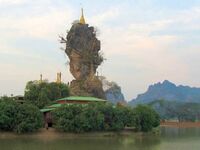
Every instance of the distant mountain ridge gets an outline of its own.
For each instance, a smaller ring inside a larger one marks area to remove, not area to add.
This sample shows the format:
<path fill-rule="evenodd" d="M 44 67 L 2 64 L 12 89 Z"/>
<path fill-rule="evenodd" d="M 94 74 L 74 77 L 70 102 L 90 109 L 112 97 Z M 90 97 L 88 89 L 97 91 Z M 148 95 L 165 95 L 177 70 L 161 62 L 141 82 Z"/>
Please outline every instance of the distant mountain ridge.
<path fill-rule="evenodd" d="M 168 101 L 187 102 L 196 102 L 200 103 L 200 88 L 193 87 L 180 85 L 178 86 L 177 86 L 173 83 L 167 80 L 164 80 L 166 81 L 155 83 L 157 84 L 151 85 L 149 86 L 147 91 L 145 93 L 137 95 L 136 99 L 132 99 L 129 103 L 130 105 L 141 104 L 149 103 L 155 100 L 163 99 Z"/>

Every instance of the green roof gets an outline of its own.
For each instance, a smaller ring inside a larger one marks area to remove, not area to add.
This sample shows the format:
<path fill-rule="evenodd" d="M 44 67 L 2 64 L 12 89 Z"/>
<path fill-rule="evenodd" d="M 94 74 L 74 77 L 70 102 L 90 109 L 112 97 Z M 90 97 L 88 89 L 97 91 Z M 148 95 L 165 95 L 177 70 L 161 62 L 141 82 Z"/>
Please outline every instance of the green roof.
<path fill-rule="evenodd" d="M 48 112 L 55 109 L 56 108 L 43 108 L 45 109 L 40 109 L 40 112 Z"/>
<path fill-rule="evenodd" d="M 93 97 L 89 97 L 79 96 L 69 96 L 71 97 L 67 97 L 56 100 L 57 101 L 65 100 L 68 101 L 84 101 L 99 102 L 105 102 L 106 100 L 101 99 Z"/>
<path fill-rule="evenodd" d="M 89 97 L 77 96 L 69 96 L 71 97 L 67 97 L 56 100 L 57 101 L 62 101 L 60 100 L 69 101 L 83 101 L 98 102 L 106 102 L 106 100 L 101 99 L 93 97 Z M 49 106 L 46 107 L 48 108 L 40 109 L 41 112 L 48 112 L 62 106 L 63 105 L 65 104 L 56 103 L 54 104 L 53 104 Z"/>
<path fill-rule="evenodd" d="M 55 108 L 60 107 L 63 105 L 61 104 L 54 104 L 47 107 L 51 108 Z"/>

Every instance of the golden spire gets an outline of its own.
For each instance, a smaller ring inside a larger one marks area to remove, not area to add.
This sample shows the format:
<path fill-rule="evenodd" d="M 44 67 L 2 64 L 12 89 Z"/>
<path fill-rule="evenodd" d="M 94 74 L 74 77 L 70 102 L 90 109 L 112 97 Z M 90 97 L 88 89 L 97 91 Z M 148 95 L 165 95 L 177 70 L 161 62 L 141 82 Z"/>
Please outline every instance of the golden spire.
<path fill-rule="evenodd" d="M 56 83 L 60 84 L 61 82 L 61 72 L 60 72 L 58 73 L 57 74 L 57 78 Z"/>
<path fill-rule="evenodd" d="M 81 17 L 79 23 L 81 24 L 85 24 L 85 21 L 83 12 L 83 8 L 81 8 Z"/>
<path fill-rule="evenodd" d="M 42 83 L 43 79 L 42 78 L 42 74 L 40 74 L 40 78 L 39 82 Z"/>

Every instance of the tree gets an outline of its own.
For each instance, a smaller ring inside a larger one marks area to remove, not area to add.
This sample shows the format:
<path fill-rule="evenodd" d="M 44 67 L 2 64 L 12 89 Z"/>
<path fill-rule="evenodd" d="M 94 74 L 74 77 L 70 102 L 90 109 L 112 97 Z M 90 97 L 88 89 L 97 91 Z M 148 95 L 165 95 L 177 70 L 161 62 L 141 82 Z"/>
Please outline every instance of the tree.
<path fill-rule="evenodd" d="M 127 107 L 115 106 L 110 103 L 106 103 L 108 104 L 99 105 L 99 110 L 104 116 L 104 128 L 105 130 L 118 131 L 124 129 L 124 128 L 127 124 L 127 118 L 130 118 L 126 115 L 128 115 L 126 112 Z"/>
<path fill-rule="evenodd" d="M 187 102 L 169 101 L 165 100 L 156 100 L 148 104 L 150 106 L 154 109 L 156 110 L 156 111 L 160 116 L 162 120 L 177 119 L 179 122 L 184 121 L 194 121 L 199 120 L 200 112 L 200 105 L 199 103 Z"/>
<path fill-rule="evenodd" d="M 138 106 L 134 108 L 134 118 L 135 122 L 134 120 L 135 127 L 138 131 L 142 131 L 146 132 L 151 131 L 153 127 L 157 127 L 160 123 L 160 119 L 158 114 L 150 107 L 145 105 L 138 105 Z"/>
<path fill-rule="evenodd" d="M 44 106 L 57 99 L 69 96 L 69 88 L 66 84 L 62 83 L 56 83 L 54 82 L 50 83 L 43 81 L 44 82 L 33 81 L 29 81 L 26 86 L 25 91 L 24 97 L 25 101 L 31 102 L 31 103 L 35 105 L 39 108 L 43 108 Z"/>
<path fill-rule="evenodd" d="M 42 124 L 42 115 L 38 108 L 36 106 L 29 104 L 20 104 L 14 101 L 15 100 L 7 99 L 4 98 L 0 100 L 0 130 L 7 131 L 14 131 L 18 133 L 32 132 L 40 128 Z"/>
<path fill-rule="evenodd" d="M 79 132 L 102 131 L 118 131 L 123 130 L 126 126 L 133 127 L 133 126 L 140 131 L 146 131 L 144 132 L 150 131 L 153 127 L 157 127 L 159 125 L 160 121 L 158 114 L 152 109 L 150 107 L 146 106 L 138 106 L 134 109 L 129 107 L 123 106 L 115 106 L 109 103 L 89 103 L 91 104 L 81 105 L 77 104 L 67 105 L 67 104 L 53 111 L 54 125 L 57 129 L 67 132 L 74 132 L 79 133 Z"/>
<path fill-rule="evenodd" d="M 53 116 L 55 125 L 55 129 L 56 128 L 63 131 L 68 132 L 80 132 L 82 131 L 81 126 L 81 121 L 79 117 L 83 111 L 82 105 L 65 105 L 61 107 L 60 108 L 53 111 Z"/>
<path fill-rule="evenodd" d="M 15 116 L 15 122 L 16 122 L 14 130 L 15 132 L 20 133 L 32 132 L 37 130 L 42 127 L 42 115 L 38 108 L 36 106 L 29 104 L 19 104 L 18 107 L 18 112 Z"/>
<path fill-rule="evenodd" d="M 0 101 L 0 130 L 7 131 L 12 131 L 14 129 L 16 122 L 15 118 L 14 117 L 17 113 L 17 108 L 16 110 L 17 103 L 12 100 L 8 99 L 4 97 Z"/>
<path fill-rule="evenodd" d="M 126 125 L 127 126 L 130 125 L 130 121 L 133 125 L 132 119 L 133 121 L 133 114 L 129 112 L 133 112 L 133 110 L 129 108 L 125 107 L 115 107 L 114 105 L 107 103 L 108 104 L 96 103 L 89 103 L 91 104 L 83 105 L 66 105 L 58 109 L 53 111 L 53 115 L 55 126 L 58 129 L 67 132 L 80 132 L 101 131 L 118 131 L 124 129 Z M 131 116 L 126 116 L 129 115 Z"/>
<path fill-rule="evenodd" d="M 83 127 L 84 131 L 101 131 L 104 127 L 104 116 L 97 108 L 96 104 L 91 104 L 84 108 L 83 114 L 82 112 L 81 117 L 82 119 L 83 117 Z"/>

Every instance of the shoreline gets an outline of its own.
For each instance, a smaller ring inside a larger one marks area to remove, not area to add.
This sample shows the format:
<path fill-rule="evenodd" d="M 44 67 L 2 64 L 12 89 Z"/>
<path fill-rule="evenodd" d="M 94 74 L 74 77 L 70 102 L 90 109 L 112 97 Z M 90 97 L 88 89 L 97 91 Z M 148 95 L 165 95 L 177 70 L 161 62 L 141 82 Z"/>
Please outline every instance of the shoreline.
<path fill-rule="evenodd" d="M 76 133 L 71 133 L 59 131 L 53 128 L 49 128 L 47 131 L 45 128 L 42 128 L 37 131 L 32 133 L 29 133 L 19 134 L 12 132 L 0 132 L 0 139 L 9 138 L 16 138 L 20 137 L 25 138 L 38 138 L 44 140 L 51 140 L 61 138 L 81 138 L 87 137 L 88 138 L 99 137 L 97 138 L 106 137 L 110 137 L 125 136 L 129 136 L 134 134 L 134 133 L 138 134 L 139 132 L 138 133 L 136 132 L 132 129 L 127 129 L 120 131 L 106 131 L 94 132 Z"/>
<path fill-rule="evenodd" d="M 106 131 L 100 132 L 102 131 L 96 132 L 77 133 L 70 133 L 59 131 L 53 128 L 49 128 L 47 131 L 45 128 L 42 128 L 37 131 L 32 133 L 29 133 L 19 134 L 12 132 L 8 132 L 0 131 L 0 139 L 11 138 L 16 138 L 20 137 L 25 138 L 39 138 L 43 140 L 52 140 L 60 138 L 81 138 L 88 137 L 86 138 L 100 137 L 98 138 L 105 137 L 109 137 L 126 136 L 130 136 L 134 134 L 141 135 L 146 134 L 142 132 L 137 132 L 133 129 L 135 128 L 127 128 L 121 131 Z M 179 128 L 200 128 L 200 122 L 172 122 L 168 121 L 166 122 L 162 122 L 160 123 L 160 127 Z"/>
<path fill-rule="evenodd" d="M 161 122 L 160 125 L 162 127 L 168 127 L 183 128 L 191 128 L 196 127 L 200 128 L 200 122 L 177 122 L 167 121 L 165 122 Z"/>

